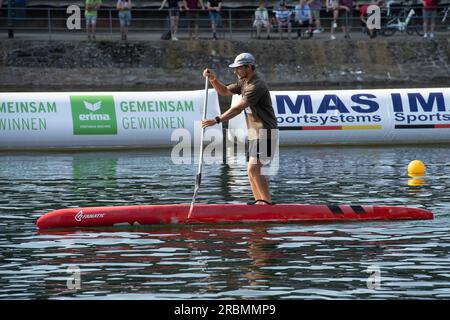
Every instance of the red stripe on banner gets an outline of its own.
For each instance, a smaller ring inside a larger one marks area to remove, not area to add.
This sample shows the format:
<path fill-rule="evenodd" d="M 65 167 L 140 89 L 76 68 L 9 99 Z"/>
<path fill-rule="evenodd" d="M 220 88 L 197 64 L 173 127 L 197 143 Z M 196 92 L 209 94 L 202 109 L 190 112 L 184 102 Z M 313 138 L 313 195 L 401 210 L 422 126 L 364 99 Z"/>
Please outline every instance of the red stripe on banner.
<path fill-rule="evenodd" d="M 342 130 L 342 126 L 302 126 L 303 130 Z"/>
<path fill-rule="evenodd" d="M 435 128 L 450 128 L 450 124 L 437 124 L 436 123 Z"/>

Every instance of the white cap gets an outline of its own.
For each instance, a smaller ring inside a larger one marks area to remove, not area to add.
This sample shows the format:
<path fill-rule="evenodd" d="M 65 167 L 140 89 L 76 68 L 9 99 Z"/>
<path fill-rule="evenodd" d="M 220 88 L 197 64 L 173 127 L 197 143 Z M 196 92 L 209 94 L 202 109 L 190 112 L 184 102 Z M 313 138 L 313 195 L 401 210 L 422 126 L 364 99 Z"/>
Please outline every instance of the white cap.
<path fill-rule="evenodd" d="M 242 53 L 235 57 L 234 63 L 229 65 L 230 68 L 234 68 L 245 65 L 255 65 L 256 63 L 256 61 L 253 55 L 249 53 Z"/>

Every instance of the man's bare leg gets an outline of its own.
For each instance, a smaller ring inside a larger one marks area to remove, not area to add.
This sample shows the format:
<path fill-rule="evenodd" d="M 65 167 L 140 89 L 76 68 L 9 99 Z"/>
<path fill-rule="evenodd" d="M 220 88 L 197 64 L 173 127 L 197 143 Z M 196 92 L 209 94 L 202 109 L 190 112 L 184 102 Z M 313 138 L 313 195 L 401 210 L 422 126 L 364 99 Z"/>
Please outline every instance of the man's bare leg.
<path fill-rule="evenodd" d="M 269 186 L 268 180 L 266 176 L 261 175 L 261 171 L 262 165 L 260 161 L 255 159 L 256 158 L 250 157 L 248 165 L 248 173 L 249 179 L 252 189 L 253 194 L 256 200 L 264 200 L 270 203 L 272 202 Z M 266 204 L 263 202 L 259 202 L 256 204 Z"/>

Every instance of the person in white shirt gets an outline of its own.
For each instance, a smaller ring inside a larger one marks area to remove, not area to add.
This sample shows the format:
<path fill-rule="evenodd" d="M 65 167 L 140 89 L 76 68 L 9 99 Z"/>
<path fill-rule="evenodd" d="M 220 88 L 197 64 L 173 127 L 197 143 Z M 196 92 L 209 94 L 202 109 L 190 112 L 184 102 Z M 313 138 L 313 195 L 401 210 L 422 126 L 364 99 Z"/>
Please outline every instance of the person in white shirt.
<path fill-rule="evenodd" d="M 265 7 L 265 0 L 261 0 L 259 3 L 259 7 L 255 10 L 255 14 L 254 15 L 255 19 L 253 23 L 253 27 L 256 27 L 257 35 L 257 39 L 260 39 L 261 29 L 263 27 L 265 27 L 267 32 L 267 39 L 270 39 L 270 26 L 268 10 Z"/>

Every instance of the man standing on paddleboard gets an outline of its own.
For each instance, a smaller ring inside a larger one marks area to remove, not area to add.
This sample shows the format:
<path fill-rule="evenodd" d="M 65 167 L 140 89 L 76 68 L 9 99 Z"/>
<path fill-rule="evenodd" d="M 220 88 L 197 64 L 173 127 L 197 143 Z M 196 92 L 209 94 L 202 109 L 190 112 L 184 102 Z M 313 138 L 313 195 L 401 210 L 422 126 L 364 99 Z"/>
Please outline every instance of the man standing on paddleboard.
<path fill-rule="evenodd" d="M 225 85 L 218 80 L 211 70 L 207 68 L 203 72 L 203 76 L 208 78 L 210 82 L 220 96 L 231 96 L 235 94 L 241 95 L 241 99 L 234 105 L 224 113 L 214 119 L 204 119 L 201 126 L 205 128 L 231 119 L 244 111 L 245 113 L 248 130 L 248 139 L 249 141 L 247 155 L 248 166 L 247 170 L 250 183 L 255 200 L 254 204 L 272 204 L 271 194 L 270 194 L 268 178 L 262 174 L 262 169 L 264 165 L 270 163 L 277 151 L 278 145 L 278 129 L 277 122 L 272 104 L 269 90 L 265 82 L 256 71 L 256 61 L 253 55 L 249 53 L 241 53 L 235 59 L 233 64 L 229 65 L 233 70 L 238 79 L 236 83 Z"/>

